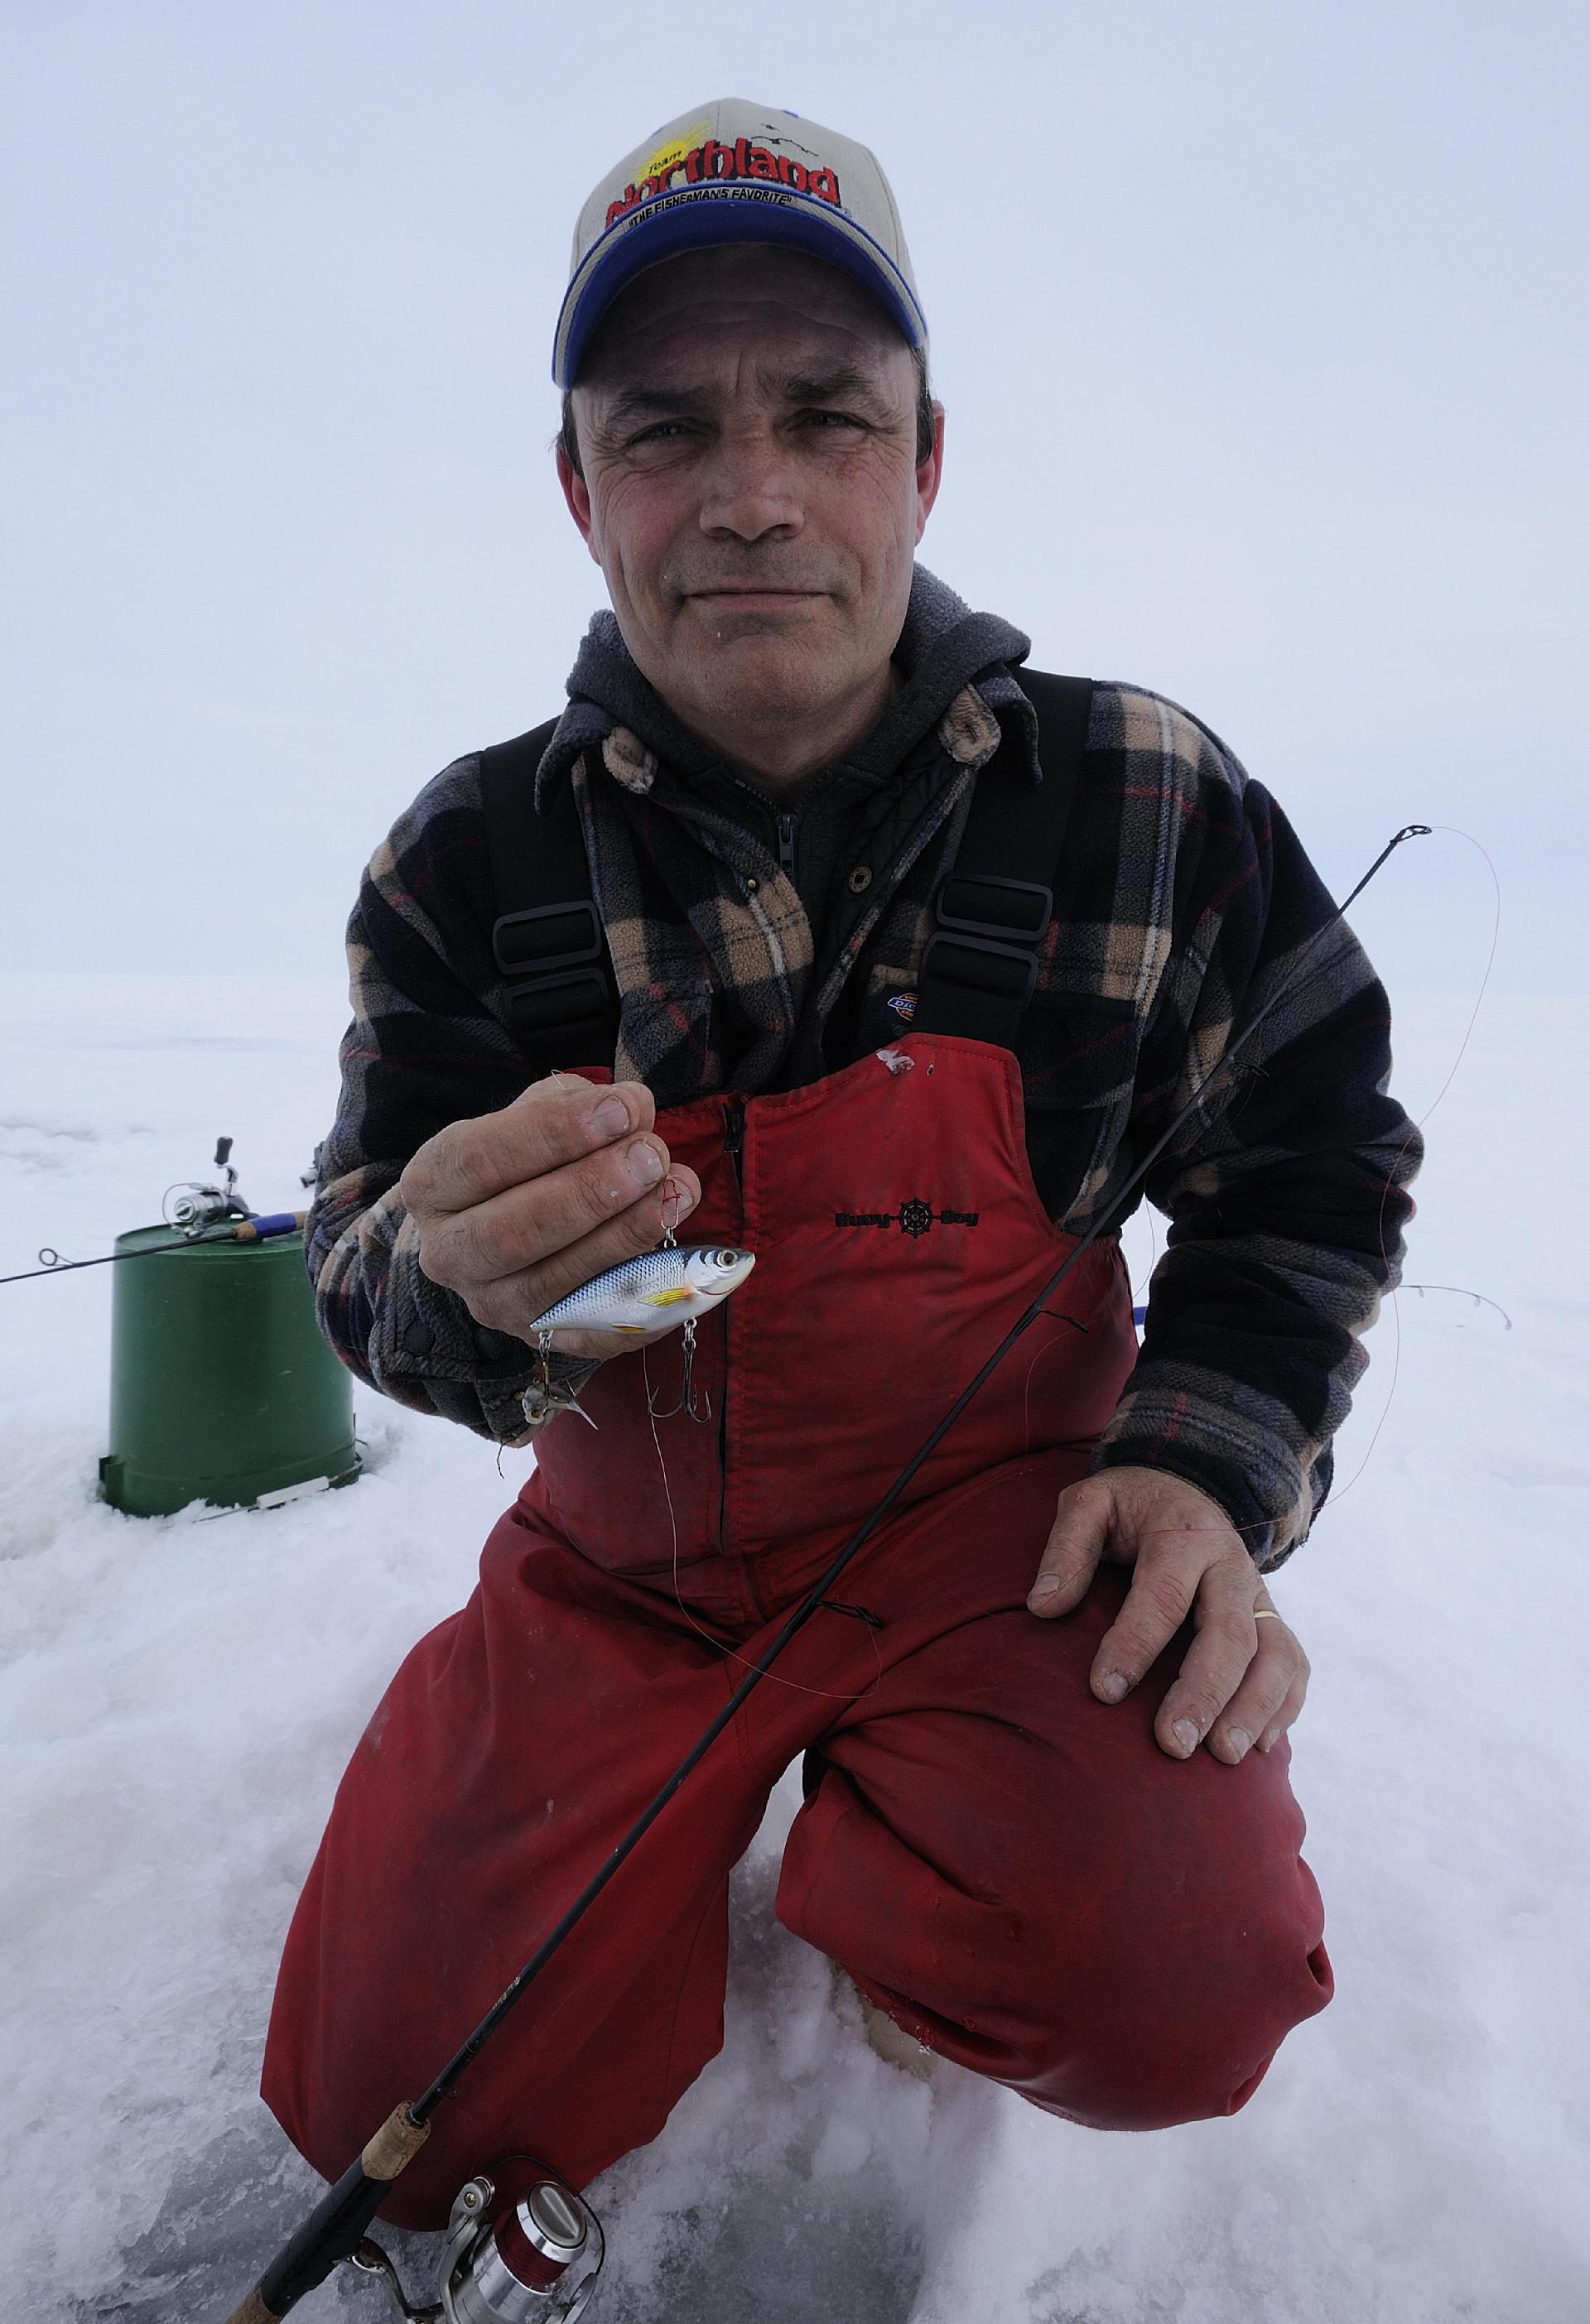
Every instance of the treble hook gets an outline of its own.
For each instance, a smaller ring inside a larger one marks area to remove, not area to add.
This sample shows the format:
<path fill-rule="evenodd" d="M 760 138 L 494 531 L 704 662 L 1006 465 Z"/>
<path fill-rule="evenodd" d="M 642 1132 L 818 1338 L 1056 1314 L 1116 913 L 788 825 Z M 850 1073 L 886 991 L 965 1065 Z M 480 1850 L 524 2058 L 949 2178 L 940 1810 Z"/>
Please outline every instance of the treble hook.
<path fill-rule="evenodd" d="M 653 1419 L 674 1417 L 682 1413 L 700 1424 L 712 1419 L 711 1397 L 704 1390 L 698 1395 L 695 1385 L 696 1320 L 690 1317 L 682 1325 L 683 1368 L 679 1397 L 673 1406 L 659 1406 L 655 1389 L 648 1393 L 648 1409 Z M 677 1227 L 683 1198 L 682 1191 L 670 1173 L 663 1185 L 663 1250 L 678 1249 Z"/>
<path fill-rule="evenodd" d="M 681 1412 L 697 1423 L 705 1424 L 712 1419 L 712 1406 L 709 1393 L 704 1389 L 697 1391 L 694 1373 L 697 1330 L 696 1319 L 690 1317 L 682 1325 L 683 1368 L 679 1396 L 674 1406 L 666 1408 L 658 1406 L 655 1390 L 648 1397 L 649 1409 L 653 1418 L 659 1419 L 678 1416 Z"/>
<path fill-rule="evenodd" d="M 535 1377 L 521 1399 L 526 1421 L 534 1425 L 562 1410 L 574 1411 L 594 1429 L 598 1425 L 578 1402 L 577 1395 L 567 1387 L 553 1383 L 550 1373 L 550 1358 L 553 1344 L 553 1333 L 545 1330 L 536 1333 L 537 1366 Z"/>

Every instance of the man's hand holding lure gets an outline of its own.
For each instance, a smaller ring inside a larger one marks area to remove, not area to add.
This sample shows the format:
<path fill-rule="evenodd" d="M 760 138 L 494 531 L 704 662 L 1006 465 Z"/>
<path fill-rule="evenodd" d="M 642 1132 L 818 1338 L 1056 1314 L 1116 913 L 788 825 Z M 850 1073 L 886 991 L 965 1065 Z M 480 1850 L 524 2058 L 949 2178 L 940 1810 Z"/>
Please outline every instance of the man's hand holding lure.
<path fill-rule="evenodd" d="M 676 1226 L 699 1202 L 699 1182 L 687 1167 L 672 1169 L 667 1147 L 654 1133 L 655 1102 L 641 1083 L 597 1086 L 575 1074 L 554 1074 L 536 1083 L 501 1113 L 448 1126 L 417 1152 L 399 1183 L 428 1277 L 461 1295 L 477 1323 L 526 1341 L 537 1350 L 537 1374 L 522 1399 L 526 1421 L 536 1425 L 563 1409 L 587 1416 L 578 1400 L 578 1377 L 558 1379 L 550 1366 L 552 1352 L 596 1362 L 683 1327 L 688 1403 L 697 1322 L 744 1280 L 754 1262 L 751 1254 L 727 1246 L 679 1247 Z"/>
<path fill-rule="evenodd" d="M 688 1166 L 672 1164 L 667 1146 L 655 1131 L 656 1107 L 649 1089 L 636 1081 L 598 1085 L 574 1074 L 556 1074 L 532 1084 L 517 1101 L 495 1113 L 450 1124 L 418 1149 L 398 1185 L 426 1277 L 459 1295 L 478 1323 L 532 1343 L 542 1328 L 555 1329 L 559 1353 L 603 1359 L 634 1344 L 626 1330 L 587 1316 L 593 1285 L 610 1272 L 651 1253 L 693 1211 L 700 1198 L 699 1181 Z M 660 1310 L 668 1329 L 686 1317 Z"/>

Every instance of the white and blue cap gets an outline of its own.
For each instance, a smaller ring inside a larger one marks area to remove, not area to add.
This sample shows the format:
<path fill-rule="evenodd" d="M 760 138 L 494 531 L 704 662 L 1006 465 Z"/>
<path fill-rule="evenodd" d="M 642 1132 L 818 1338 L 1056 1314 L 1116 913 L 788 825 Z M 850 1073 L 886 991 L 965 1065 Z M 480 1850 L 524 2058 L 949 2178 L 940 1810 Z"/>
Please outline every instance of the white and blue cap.
<path fill-rule="evenodd" d="M 559 388 L 572 385 L 596 325 L 619 292 L 643 269 L 689 250 L 735 243 L 771 243 L 800 250 L 841 267 L 877 300 L 913 348 L 926 345 L 927 329 L 894 198 L 880 165 L 870 149 L 790 113 L 727 97 L 701 106 L 660 129 L 597 184 L 580 212 L 574 236 L 570 280 L 557 325 L 552 369 Z"/>

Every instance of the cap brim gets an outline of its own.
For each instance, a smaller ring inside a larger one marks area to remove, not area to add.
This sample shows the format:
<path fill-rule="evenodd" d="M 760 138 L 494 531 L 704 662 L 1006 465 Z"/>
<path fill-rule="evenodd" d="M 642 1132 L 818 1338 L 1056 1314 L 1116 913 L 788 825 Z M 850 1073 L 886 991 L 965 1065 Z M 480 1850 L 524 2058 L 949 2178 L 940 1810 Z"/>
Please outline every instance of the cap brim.
<path fill-rule="evenodd" d="M 926 344 L 926 319 L 911 287 L 884 251 L 849 217 L 820 198 L 788 191 L 770 201 L 761 187 L 716 184 L 661 198 L 610 227 L 590 251 L 570 284 L 559 314 L 553 352 L 552 380 L 562 390 L 573 384 L 593 333 L 622 289 L 647 268 L 690 250 L 735 244 L 770 244 L 796 248 L 843 269 L 883 307 L 913 349 Z"/>

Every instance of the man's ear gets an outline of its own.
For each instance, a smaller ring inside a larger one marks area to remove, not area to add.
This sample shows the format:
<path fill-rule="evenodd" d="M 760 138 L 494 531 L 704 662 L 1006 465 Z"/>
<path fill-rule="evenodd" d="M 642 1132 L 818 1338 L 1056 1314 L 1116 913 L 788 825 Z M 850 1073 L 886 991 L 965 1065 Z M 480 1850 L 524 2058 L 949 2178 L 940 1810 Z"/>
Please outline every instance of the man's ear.
<path fill-rule="evenodd" d="M 942 475 L 946 417 L 944 406 L 935 399 L 931 406 L 933 416 L 933 441 L 929 457 L 916 469 L 916 485 L 919 503 L 916 537 L 920 542 L 925 530 L 928 519 L 938 494 Z"/>
<path fill-rule="evenodd" d="M 585 479 L 570 462 L 560 441 L 555 454 L 558 478 L 569 512 L 595 562 L 601 563 L 593 537 L 593 520 L 589 490 Z"/>

